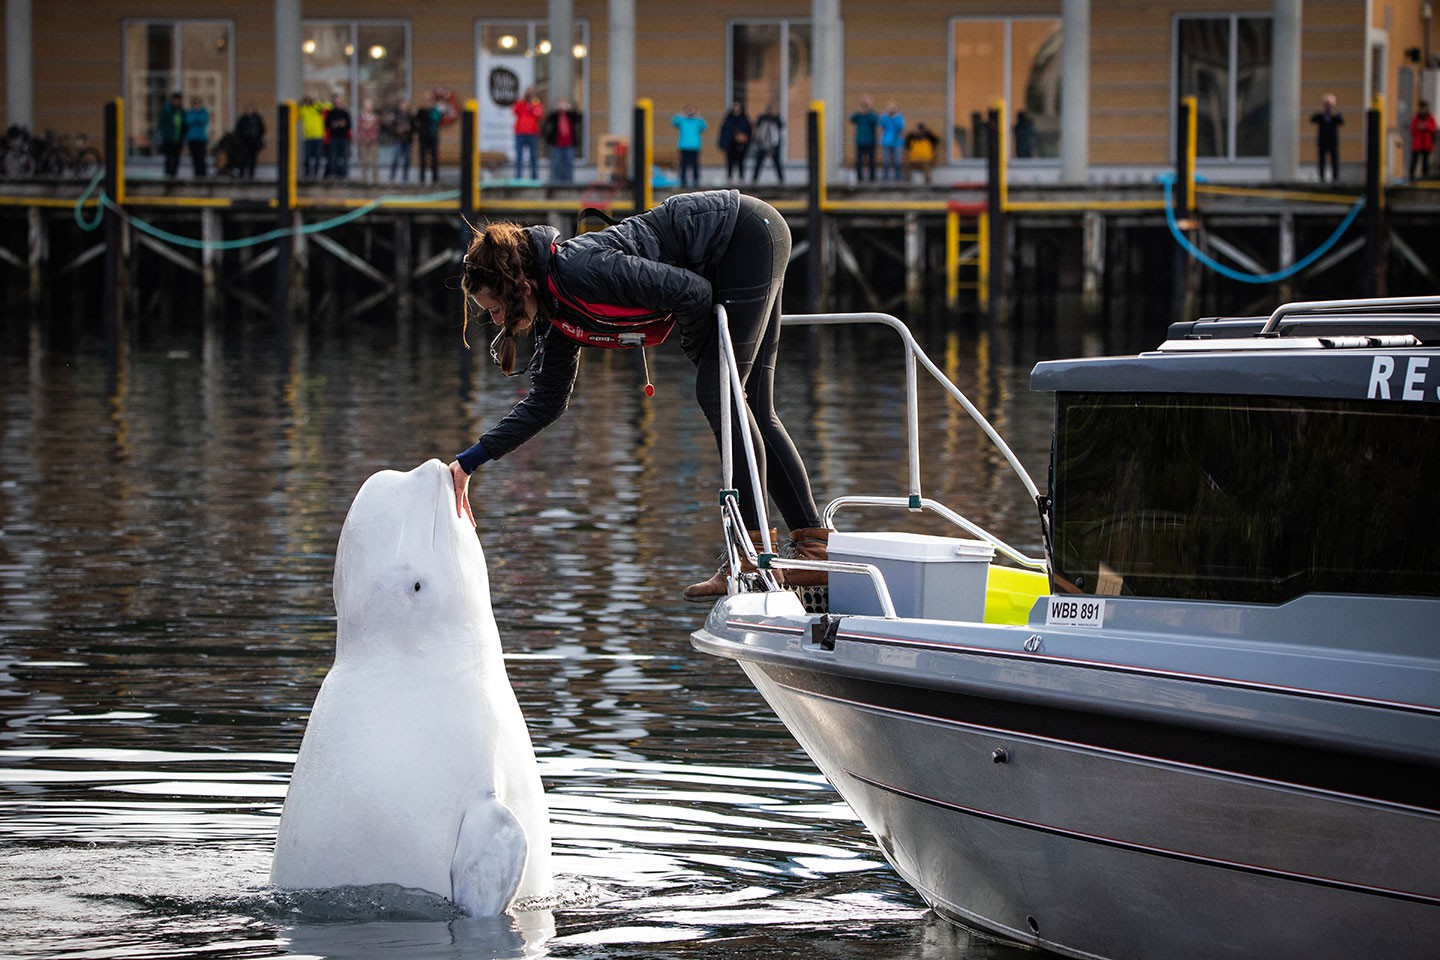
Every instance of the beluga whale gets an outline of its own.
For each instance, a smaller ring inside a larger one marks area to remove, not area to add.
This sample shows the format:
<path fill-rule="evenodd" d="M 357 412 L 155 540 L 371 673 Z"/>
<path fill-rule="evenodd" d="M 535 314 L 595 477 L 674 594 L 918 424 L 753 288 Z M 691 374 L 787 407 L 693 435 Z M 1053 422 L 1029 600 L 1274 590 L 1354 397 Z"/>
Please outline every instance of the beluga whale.
<path fill-rule="evenodd" d="M 528 731 L 504 665 L 482 546 L 470 522 L 457 517 L 452 474 L 438 459 L 406 472 L 383 470 L 368 478 L 357 493 L 343 524 L 337 548 L 333 589 L 337 618 L 335 659 L 314 702 L 286 796 L 277 833 L 270 880 L 277 888 L 308 889 L 393 884 L 444 896 L 476 916 L 500 915 L 518 900 L 547 896 L 552 889 L 548 808 Z"/>

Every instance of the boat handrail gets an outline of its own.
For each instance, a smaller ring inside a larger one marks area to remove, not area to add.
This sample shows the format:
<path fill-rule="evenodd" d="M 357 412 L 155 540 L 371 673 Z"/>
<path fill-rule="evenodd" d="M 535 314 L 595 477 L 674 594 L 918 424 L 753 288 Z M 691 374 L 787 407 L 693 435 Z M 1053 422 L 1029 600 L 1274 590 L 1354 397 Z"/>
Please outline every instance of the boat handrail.
<path fill-rule="evenodd" d="M 998 551 L 1025 568 L 1048 572 L 1048 563 L 1042 558 L 1032 558 L 1015 548 L 999 537 L 942 504 L 928 498 L 920 498 L 919 507 L 935 513 L 971 534 L 992 544 Z M 871 496 L 847 496 L 836 498 L 826 507 L 822 519 L 823 525 L 833 528 L 833 518 L 841 507 L 856 505 L 881 506 L 898 506 L 915 509 L 914 504 L 906 498 Z"/>
<path fill-rule="evenodd" d="M 1040 499 L 1039 489 L 1010 447 L 968 397 L 926 355 L 902 321 L 883 313 L 783 315 L 782 326 L 812 325 L 816 326 L 871 323 L 891 327 L 900 337 L 905 350 L 907 435 L 909 468 L 909 498 L 869 498 L 841 497 L 825 509 L 827 527 L 839 506 L 867 502 L 883 505 L 898 504 L 913 510 L 929 509 L 990 543 L 1017 563 L 1032 569 L 1048 570 L 1048 561 L 1027 556 L 984 529 L 938 503 L 921 495 L 917 364 L 923 367 L 955 399 L 997 447 L 1034 502 Z M 733 489 L 734 453 L 731 448 L 732 416 L 745 417 L 745 402 L 724 305 L 715 305 L 722 369 L 720 379 L 720 441 L 722 468 L 721 502 L 728 507 L 722 514 L 731 554 L 738 550 L 753 560 L 757 559 L 734 503 L 739 493 Z M 746 466 L 754 490 L 763 490 L 750 431 L 741 431 Z M 766 503 L 757 503 L 762 551 L 768 559 L 777 553 L 770 537 Z M 776 566 L 790 566 L 789 560 Z M 732 558 L 732 575 L 736 569 Z"/>
<path fill-rule="evenodd" d="M 1275 310 L 1257 335 L 1262 337 L 1279 336 L 1279 327 L 1282 320 L 1298 316 L 1312 316 L 1350 312 L 1352 316 L 1344 318 L 1351 321 L 1390 320 L 1394 318 L 1369 317 L 1362 314 L 1380 310 L 1427 308 L 1440 310 L 1440 295 L 1392 297 L 1318 301 L 1299 301 L 1282 304 Z M 1363 315 L 1353 315 L 1358 312 Z"/>

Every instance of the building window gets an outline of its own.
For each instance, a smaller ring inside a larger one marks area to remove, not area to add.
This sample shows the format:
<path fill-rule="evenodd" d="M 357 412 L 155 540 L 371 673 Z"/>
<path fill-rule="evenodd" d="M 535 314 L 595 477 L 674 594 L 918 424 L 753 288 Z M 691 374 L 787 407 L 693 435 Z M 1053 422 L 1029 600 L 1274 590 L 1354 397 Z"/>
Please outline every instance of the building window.
<path fill-rule="evenodd" d="M 1004 101 L 1013 132 L 1009 139 L 1010 157 L 1021 161 L 1059 156 L 1060 80 L 1062 45 L 1061 20 L 1036 18 L 970 19 L 952 19 L 950 44 L 951 154 L 956 160 L 985 157 L 984 125 L 989 111 L 999 99 Z"/>
<path fill-rule="evenodd" d="M 803 159 L 806 151 L 806 136 L 813 67 L 813 34 L 809 20 L 732 21 L 729 32 L 729 101 L 740 100 L 752 122 L 773 104 L 785 123 L 782 153 L 788 159 Z"/>
<path fill-rule="evenodd" d="M 577 160 L 587 156 L 586 142 L 591 137 L 588 106 L 589 21 L 576 19 L 569 49 L 573 62 L 571 89 L 567 91 L 552 90 L 551 69 L 552 44 L 547 20 L 478 21 L 476 38 L 476 71 L 479 105 L 479 146 L 482 151 L 502 152 L 508 157 L 514 158 L 514 118 L 511 108 L 527 87 L 533 87 L 549 112 L 561 95 L 567 96 L 584 119 L 583 136 L 576 149 Z"/>
<path fill-rule="evenodd" d="M 1272 51 L 1272 22 L 1269 17 L 1237 16 L 1214 17 L 1179 17 L 1176 21 L 1176 99 L 1194 95 L 1196 102 L 1197 157 L 1232 160 L 1270 156 L 1270 106 Z"/>
<path fill-rule="evenodd" d="M 172 92 L 180 92 L 187 108 L 194 97 L 199 97 L 210 114 L 210 130 L 213 138 L 233 124 L 232 92 L 233 76 L 233 25 L 228 21 L 186 21 L 130 20 L 123 24 L 127 150 L 136 155 L 158 154 L 157 134 L 160 112 Z"/>
<path fill-rule="evenodd" d="M 409 31 L 407 23 L 396 21 L 330 21 L 308 20 L 303 23 L 303 65 L 302 86 L 305 94 L 324 101 L 341 94 L 352 109 L 371 101 L 379 113 L 384 114 L 409 96 Z"/>

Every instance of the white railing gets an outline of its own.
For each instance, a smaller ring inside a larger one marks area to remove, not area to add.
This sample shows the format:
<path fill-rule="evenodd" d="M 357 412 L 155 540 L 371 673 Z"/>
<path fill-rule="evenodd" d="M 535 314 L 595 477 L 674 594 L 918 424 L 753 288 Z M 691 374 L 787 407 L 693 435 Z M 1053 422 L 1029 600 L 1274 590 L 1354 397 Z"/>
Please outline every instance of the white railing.
<path fill-rule="evenodd" d="M 978 409 L 924 353 L 906 326 L 894 316 L 877 313 L 789 315 L 780 318 L 784 326 L 874 323 L 889 327 L 898 333 L 905 348 L 907 440 L 908 444 L 908 497 L 846 496 L 832 500 L 823 513 L 823 525 L 833 528 L 833 518 L 842 507 L 857 505 L 902 506 L 913 511 L 929 510 L 991 545 L 1017 564 L 1030 569 L 1048 571 L 1047 560 L 1026 555 L 997 536 L 940 503 L 924 497 L 921 488 L 917 366 L 923 366 L 967 412 L 1001 452 L 1033 502 L 1039 500 L 1038 488 L 1010 447 Z M 732 591 L 739 577 L 741 556 L 757 567 L 757 572 L 767 590 L 779 588 L 771 569 L 804 569 L 868 574 L 876 585 L 885 617 L 894 617 L 893 605 L 878 569 L 866 564 L 779 558 L 769 535 L 766 500 L 757 493 L 763 489 L 750 430 L 741 431 L 745 465 L 755 492 L 763 557 L 757 554 L 739 512 L 737 491 L 733 490 L 734 460 L 731 441 L 733 417 L 746 418 L 744 395 L 724 307 L 716 305 L 722 371 L 720 376 L 722 489 L 721 506 Z"/>

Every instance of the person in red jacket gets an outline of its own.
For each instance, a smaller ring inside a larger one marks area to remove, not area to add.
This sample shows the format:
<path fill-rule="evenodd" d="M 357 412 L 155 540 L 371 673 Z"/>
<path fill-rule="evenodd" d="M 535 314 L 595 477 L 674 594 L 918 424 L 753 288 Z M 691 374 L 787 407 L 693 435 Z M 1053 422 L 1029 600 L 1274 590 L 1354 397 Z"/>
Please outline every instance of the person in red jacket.
<path fill-rule="evenodd" d="M 515 142 L 515 176 L 517 180 L 523 177 L 524 158 L 527 152 L 529 157 L 529 179 L 538 180 L 537 159 L 540 125 L 544 115 L 543 104 L 532 87 L 527 87 L 523 97 L 515 102 L 513 109 L 515 120 L 514 126 Z"/>
<path fill-rule="evenodd" d="M 1430 111 L 1428 102 L 1421 100 L 1418 105 L 1418 109 L 1410 123 L 1411 151 L 1409 174 L 1411 181 L 1416 179 L 1415 173 L 1418 159 L 1422 178 L 1428 178 L 1430 153 L 1434 150 L 1437 128 L 1436 120 Z"/>

